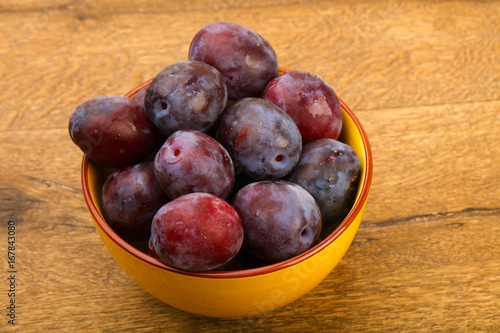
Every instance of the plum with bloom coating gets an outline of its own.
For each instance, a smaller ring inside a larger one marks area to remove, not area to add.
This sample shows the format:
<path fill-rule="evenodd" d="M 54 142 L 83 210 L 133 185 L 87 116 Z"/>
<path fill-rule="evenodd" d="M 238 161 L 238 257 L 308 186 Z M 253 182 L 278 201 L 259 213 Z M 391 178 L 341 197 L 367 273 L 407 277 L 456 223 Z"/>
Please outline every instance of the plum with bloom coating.
<path fill-rule="evenodd" d="M 224 199 L 231 193 L 235 179 L 233 164 L 230 156 L 224 147 L 214 139 L 206 134 L 192 130 L 179 130 L 169 137 L 157 153 L 154 161 L 155 173 L 160 184 L 167 195 L 172 199 L 194 192 L 204 192 L 216 195 Z"/>
<path fill-rule="evenodd" d="M 213 67 L 202 62 L 185 60 L 177 62 L 169 66 L 156 75 L 147 89 L 144 101 L 146 112 L 150 119 L 160 130 L 164 135 L 168 136 L 180 129 L 191 129 L 206 132 L 213 126 L 226 106 L 227 98 L 227 89 L 222 75 Z"/>
<path fill-rule="evenodd" d="M 337 139 L 342 129 L 342 112 L 339 99 L 330 85 L 320 77 L 311 73 L 300 71 L 290 71 L 274 79 L 269 83 L 264 91 L 262 98 L 271 102 L 283 109 L 286 113 L 290 115 L 299 128 L 303 139 L 304 144 L 310 142 L 320 139 L 325 138 Z"/>
<path fill-rule="evenodd" d="M 285 178 L 290 181 L 298 184 L 308 191 L 317 201 L 322 213 L 324 227 L 335 228 L 343 219 L 352 205 L 356 194 L 360 172 L 360 161 L 355 151 L 348 145 L 333 139 L 322 139 L 304 145 L 302 155 L 294 170 Z"/>
<path fill-rule="evenodd" d="M 234 162 L 246 174 L 256 180 L 263 180 L 278 179 L 288 174 L 299 160 L 302 147 L 302 140 L 299 130 L 291 118 L 282 110 L 270 102 L 257 98 L 244 98 L 227 107 L 221 117 L 216 136 L 219 142 L 226 148 Z"/>
<path fill-rule="evenodd" d="M 152 219 L 158 209 L 164 205 L 168 200 L 168 198 L 159 186 L 155 176 L 152 162 L 144 162 L 124 168 L 118 170 L 109 175 L 102 187 L 101 204 L 102 211 L 107 223 L 113 228 L 116 233 L 126 240 L 133 241 L 147 240 L 149 238 Z"/>
<path fill-rule="evenodd" d="M 82 103 L 72 112 L 69 122 L 69 134 L 74 143 L 93 161 L 108 166 L 118 168 L 124 167 L 138 163 L 150 154 L 156 148 L 159 132 L 155 125 L 151 122 L 140 103 L 127 97 L 110 95 L 96 97 Z"/>
<path fill-rule="evenodd" d="M 278 75 L 279 68 L 276 53 L 267 40 L 249 28 L 238 24 L 227 22 L 214 22 L 200 29 L 191 41 L 189 52 L 189 59 L 204 62 L 214 67 L 221 73 L 225 80 L 229 99 L 235 100 L 247 97 L 260 97 L 267 83 Z"/>
<path fill-rule="evenodd" d="M 305 251 L 314 245 L 320 234 L 322 226 L 321 214 L 318 206 L 313 197 L 299 185 L 284 181 L 262 181 L 249 184 L 241 189 L 231 203 L 240 216 L 244 227 L 244 249 L 255 255 L 266 262 L 273 263 L 288 259 Z"/>

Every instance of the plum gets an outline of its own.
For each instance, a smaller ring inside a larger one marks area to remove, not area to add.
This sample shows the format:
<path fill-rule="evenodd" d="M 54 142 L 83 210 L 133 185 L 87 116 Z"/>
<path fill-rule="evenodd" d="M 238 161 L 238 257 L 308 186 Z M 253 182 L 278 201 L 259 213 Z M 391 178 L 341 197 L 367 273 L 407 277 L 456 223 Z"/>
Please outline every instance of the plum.
<path fill-rule="evenodd" d="M 204 27 L 197 32 L 191 42 L 188 55 L 189 59 L 201 61 L 213 66 L 221 73 L 225 80 L 229 99 L 235 100 L 247 97 L 260 97 L 268 82 L 278 75 L 278 61 L 275 51 L 266 39 L 247 27 L 229 22 L 215 22 Z"/>
<path fill-rule="evenodd" d="M 124 239 L 128 241 L 139 241 L 149 239 L 152 219 L 156 212 L 169 200 L 160 187 L 156 179 L 152 162 L 143 162 L 138 164 L 123 168 L 116 171 L 109 175 L 103 185 L 101 192 L 101 208 L 106 221 L 115 232 Z"/>
<path fill-rule="evenodd" d="M 147 90 L 149 86 L 145 86 L 135 93 L 132 99 L 137 101 L 138 102 L 143 106 L 144 106 L 145 98 Z"/>
<path fill-rule="evenodd" d="M 232 205 L 240 216 L 244 229 L 244 239 L 243 248 L 269 264 L 288 259 L 305 251 L 314 245 L 320 234 L 322 226 L 321 213 L 316 201 L 308 192 L 298 185 L 287 181 L 261 181 L 252 183 L 244 187 L 238 192 L 233 200 Z"/>
<path fill-rule="evenodd" d="M 157 153 L 154 160 L 155 173 L 160 184 L 166 194 L 172 199 L 194 192 L 204 192 L 216 195 L 224 199 L 231 193 L 235 179 L 234 169 L 231 158 L 225 148 L 214 139 L 206 134 L 192 130 L 179 130 L 170 136 Z"/>
<path fill-rule="evenodd" d="M 69 133 L 72 140 L 90 159 L 100 164 L 117 168 L 124 167 L 138 163 L 154 151 L 157 144 L 159 132 L 155 125 L 149 119 L 139 102 L 126 97 L 109 95 L 96 97 L 82 103 L 72 112 L 69 122 Z"/>
<path fill-rule="evenodd" d="M 203 271 L 215 269 L 229 262 L 239 251 L 243 242 L 244 232 L 240 217 L 233 207 L 217 196 L 207 193 L 190 193 L 169 202 L 159 209 L 153 219 L 149 244 L 151 255 L 178 269 L 189 271 Z"/>
<path fill-rule="evenodd" d="M 256 180 L 267 180 L 278 179 L 288 174 L 299 160 L 302 147 L 302 140 L 299 130 L 291 118 L 282 110 L 270 102 L 257 98 L 250 97 L 239 100 L 225 109 L 221 117 L 216 137 L 227 150 L 235 163 L 244 173 Z"/>
<path fill-rule="evenodd" d="M 145 113 L 145 98 L 147 90 L 149 86 L 149 85 L 140 89 L 132 98 L 134 100 L 140 103 L 142 107 L 144 110 L 143 112 Z M 158 150 L 163 144 L 168 137 L 158 130 L 157 132 L 157 136 L 156 143 L 154 151 Z"/>
<path fill-rule="evenodd" d="M 223 77 L 215 68 L 202 62 L 185 60 L 177 62 L 169 66 L 156 75 L 147 89 L 144 102 L 147 115 L 164 135 L 168 136 L 180 129 L 191 129 L 206 132 L 213 126 L 226 106 L 227 98 L 227 90 Z"/>
<path fill-rule="evenodd" d="M 313 141 L 323 138 L 338 139 L 342 126 L 342 112 L 339 100 L 334 91 L 328 83 L 318 76 L 314 74 L 302 71 L 290 71 L 272 80 L 265 89 L 262 98 L 275 104 L 281 108 L 290 115 L 299 128 L 303 139 L 303 143 L 307 143 Z"/>
<path fill-rule="evenodd" d="M 360 161 L 355 151 L 349 145 L 333 139 L 321 139 L 304 145 L 301 157 L 298 163 L 292 172 L 287 176 L 287 180 L 298 184 L 308 191 L 317 201 L 322 213 L 323 223 L 325 229 L 335 227 L 341 222 L 350 209 L 355 198 L 360 171 Z"/>
<path fill-rule="evenodd" d="M 243 266 L 245 262 L 245 259 L 241 250 L 241 248 L 236 255 L 223 265 L 217 267 L 212 271 L 232 271 L 239 270 L 243 269 Z"/>

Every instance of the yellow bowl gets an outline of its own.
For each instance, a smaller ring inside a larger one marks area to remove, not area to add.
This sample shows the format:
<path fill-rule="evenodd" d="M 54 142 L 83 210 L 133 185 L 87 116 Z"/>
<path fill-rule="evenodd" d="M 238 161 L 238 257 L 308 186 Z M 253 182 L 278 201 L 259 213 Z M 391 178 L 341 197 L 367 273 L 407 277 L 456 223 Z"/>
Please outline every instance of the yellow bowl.
<path fill-rule="evenodd" d="M 361 175 L 356 200 L 351 210 L 342 223 L 319 243 L 307 251 L 290 259 L 274 264 L 258 268 L 236 271 L 220 272 L 216 271 L 195 273 L 182 271 L 171 267 L 141 251 L 118 236 L 104 220 L 99 204 L 101 187 L 110 170 L 90 161 L 85 155 L 82 162 L 81 175 L 84 197 L 99 234 L 107 248 L 115 260 L 130 277 L 142 288 L 156 298 L 173 307 L 195 314 L 212 317 L 228 318 L 252 316 L 261 316 L 265 313 L 281 307 L 299 298 L 315 287 L 329 274 L 342 258 L 348 249 L 359 227 L 366 203 L 371 183 L 372 173 L 372 158 L 368 138 L 361 124 L 349 107 L 341 100 L 343 115 L 343 128 L 339 140 L 348 144 L 357 152 L 361 163 Z M 137 87 L 125 96 L 131 97 L 138 91 L 149 84 L 151 80 Z"/>

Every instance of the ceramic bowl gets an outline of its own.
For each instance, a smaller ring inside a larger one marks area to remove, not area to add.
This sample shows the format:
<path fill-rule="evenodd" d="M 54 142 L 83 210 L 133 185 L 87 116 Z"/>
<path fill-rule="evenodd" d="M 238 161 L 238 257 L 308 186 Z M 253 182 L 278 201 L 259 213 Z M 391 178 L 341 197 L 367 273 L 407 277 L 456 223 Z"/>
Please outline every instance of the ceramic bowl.
<path fill-rule="evenodd" d="M 81 169 L 82 186 L 85 200 L 98 232 L 105 245 L 118 265 L 142 288 L 156 298 L 171 306 L 190 313 L 211 317 L 228 318 L 254 316 L 260 316 L 290 303 L 307 293 L 325 279 L 343 257 L 354 238 L 360 224 L 365 207 L 371 183 L 373 165 L 369 142 L 366 134 L 360 122 L 351 109 L 341 100 L 343 115 L 343 128 L 339 140 L 348 144 L 357 152 L 361 163 L 361 176 L 356 199 L 351 210 L 342 223 L 319 243 L 307 251 L 290 259 L 274 264 L 257 268 L 236 271 L 186 272 L 171 267 L 145 253 L 122 239 L 112 230 L 103 217 L 100 207 L 100 189 L 110 170 L 98 165 L 84 156 Z M 131 97 L 152 81 L 148 81 L 129 92 L 126 96 Z"/>

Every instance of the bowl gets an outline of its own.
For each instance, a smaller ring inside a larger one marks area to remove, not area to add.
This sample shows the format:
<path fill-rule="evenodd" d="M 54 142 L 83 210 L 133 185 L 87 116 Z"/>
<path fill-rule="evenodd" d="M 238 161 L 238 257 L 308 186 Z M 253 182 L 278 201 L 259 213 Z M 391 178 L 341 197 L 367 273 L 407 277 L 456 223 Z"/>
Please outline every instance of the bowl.
<path fill-rule="evenodd" d="M 343 115 L 343 127 L 339 140 L 348 144 L 355 150 L 359 157 L 361 165 L 361 176 L 355 201 L 349 213 L 340 225 L 315 246 L 297 256 L 275 264 L 257 268 L 233 271 L 187 272 L 170 267 L 161 261 L 150 256 L 135 246 L 126 242 L 112 230 L 103 217 L 100 206 L 100 190 L 104 181 L 112 170 L 94 163 L 84 155 L 82 160 L 81 177 L 83 192 L 85 200 L 99 235 L 113 258 L 132 280 L 144 290 L 156 298 L 173 307 L 187 312 L 208 317 L 229 318 L 260 316 L 290 303 L 304 295 L 324 280 L 344 256 L 355 236 L 361 221 L 370 188 L 373 168 L 370 146 L 367 136 L 360 122 L 351 109 L 340 99 Z M 150 80 L 129 92 L 125 97 L 132 97 L 141 89 L 150 84 Z"/>

